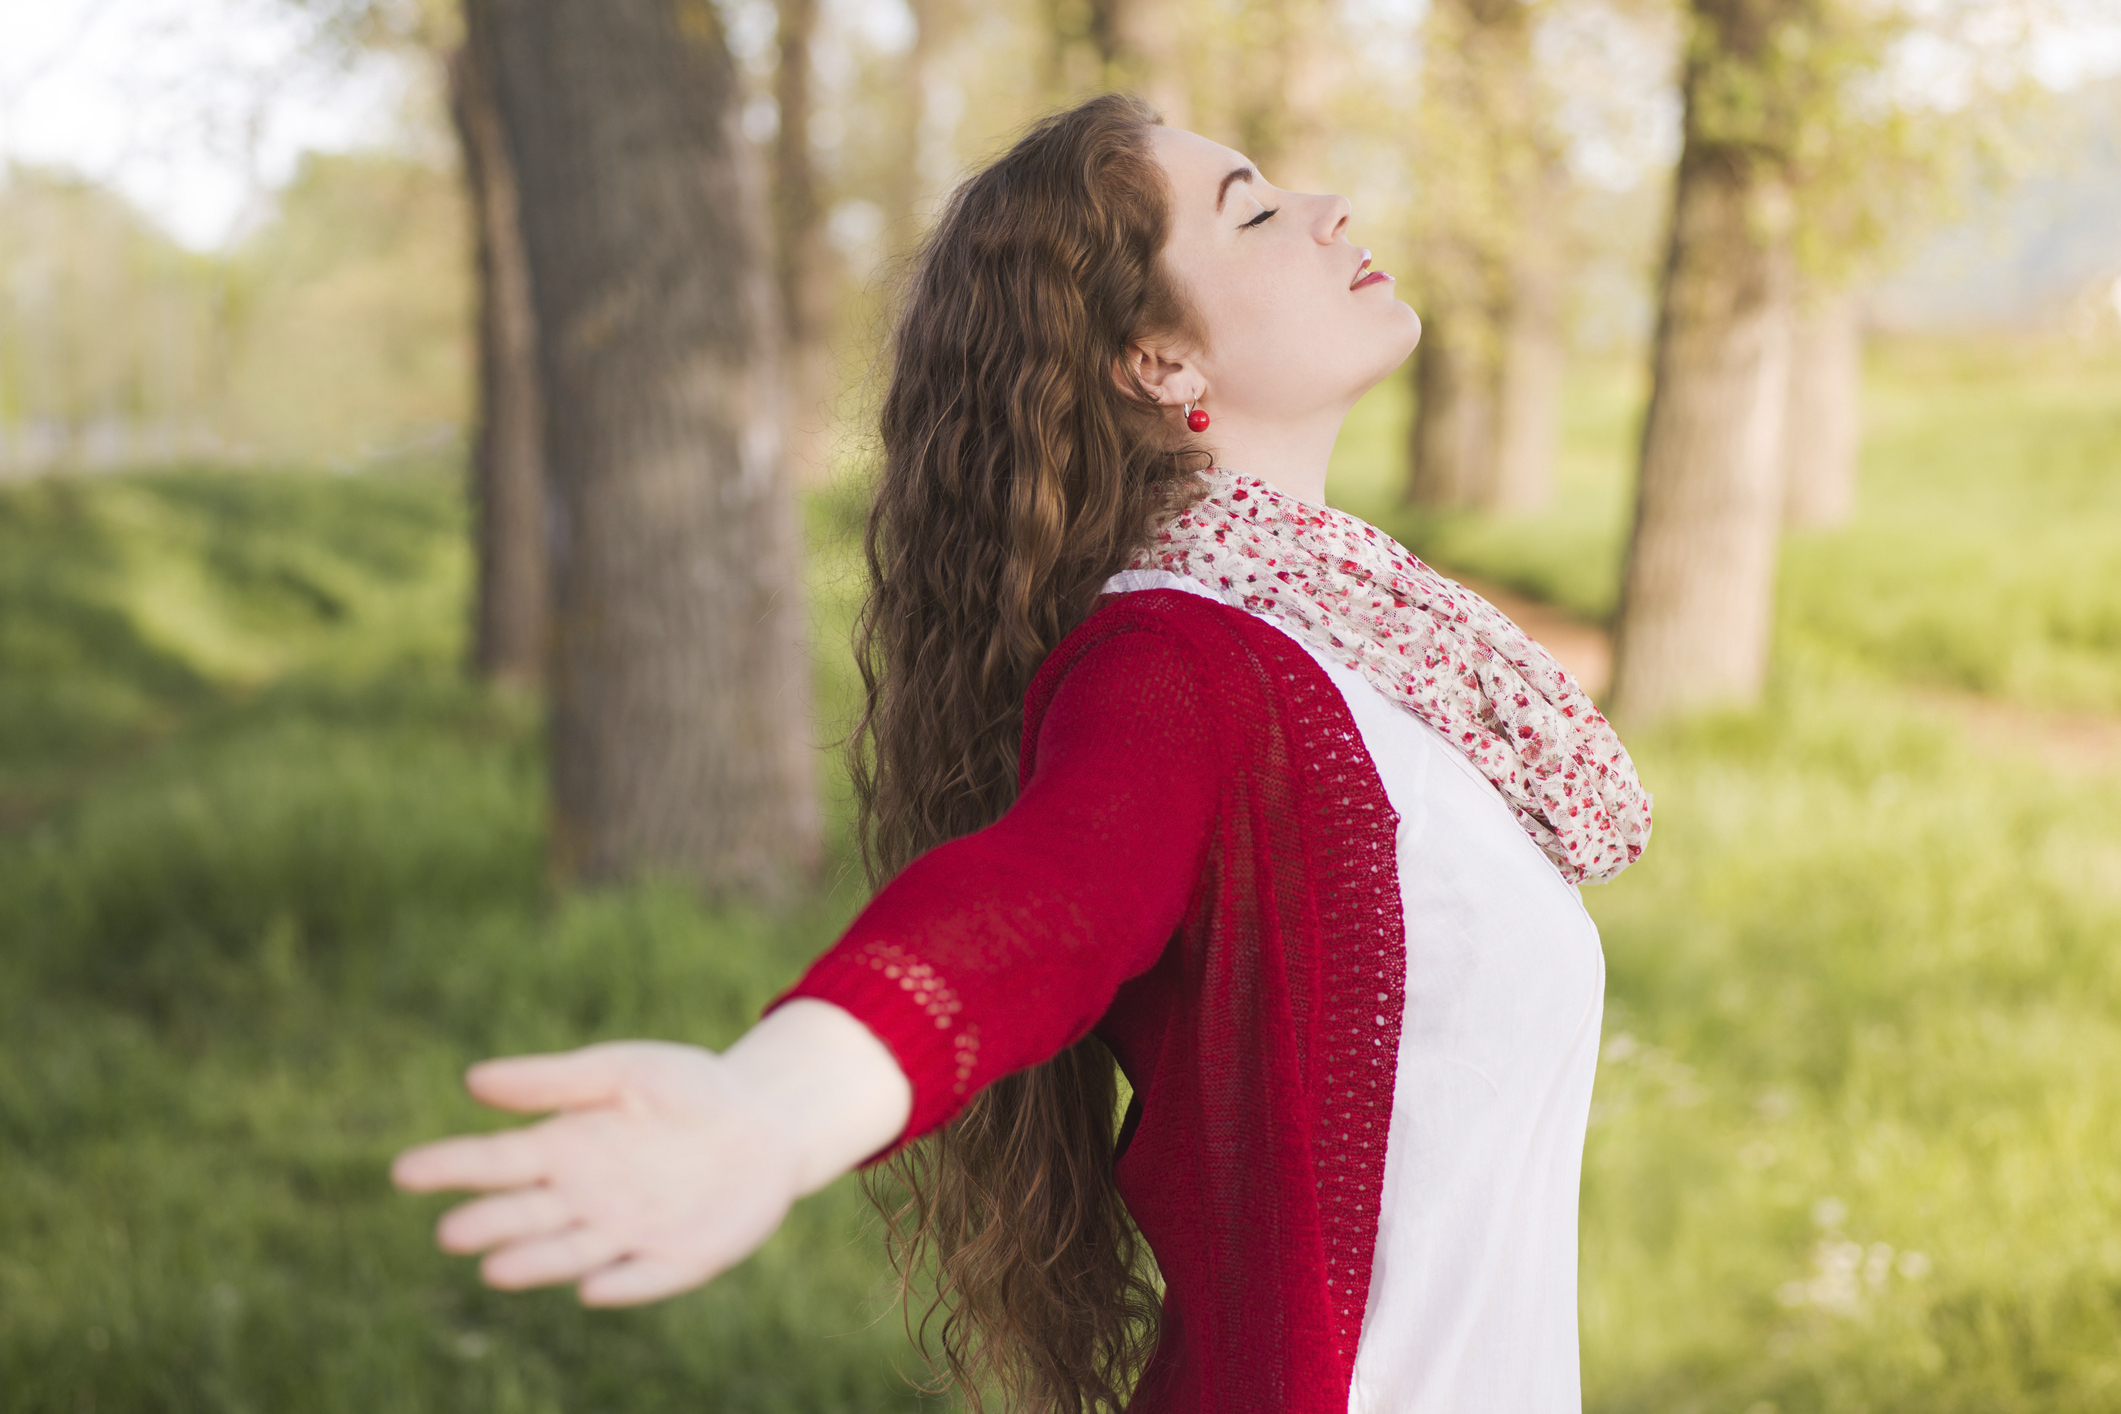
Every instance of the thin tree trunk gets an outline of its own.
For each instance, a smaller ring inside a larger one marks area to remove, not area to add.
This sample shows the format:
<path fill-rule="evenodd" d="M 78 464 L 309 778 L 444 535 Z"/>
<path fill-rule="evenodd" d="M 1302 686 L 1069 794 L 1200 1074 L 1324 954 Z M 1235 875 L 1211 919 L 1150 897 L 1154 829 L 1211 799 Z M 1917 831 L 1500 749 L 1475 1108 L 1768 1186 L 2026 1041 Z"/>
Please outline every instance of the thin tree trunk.
<path fill-rule="evenodd" d="M 1845 291 L 1831 291 L 1800 302 L 1795 330 L 1783 440 L 1784 520 L 1789 527 L 1830 528 L 1845 524 L 1853 510 L 1860 423 L 1862 332 L 1855 298 Z"/>
<path fill-rule="evenodd" d="M 1638 723 L 1710 707 L 1750 705 L 1763 690 L 1769 648 L 1776 549 L 1781 515 L 1780 438 L 1787 387 L 1792 307 L 1789 190 L 1770 161 L 1704 141 L 1690 122 L 1680 165 L 1654 358 L 1654 383 L 1641 446 L 1638 497 L 1616 641 L 1614 711 Z M 1689 74 L 1690 108 L 1698 70 Z"/>
<path fill-rule="evenodd" d="M 1417 241 L 1424 333 L 1414 368 L 1417 396 L 1409 478 L 1409 499 L 1433 507 L 1517 508 L 1540 498 L 1558 359 L 1559 272 L 1545 269 L 1543 205 L 1544 117 L 1532 67 L 1530 18 L 1519 0 L 1436 0 L 1423 32 L 1428 53 L 1419 118 L 1425 187 Z M 1505 480 L 1503 455 L 1513 456 L 1514 481 Z"/>
<path fill-rule="evenodd" d="M 825 216 L 810 150 L 812 45 L 819 9 L 818 0 L 779 0 L 778 61 L 776 84 L 780 124 L 775 149 L 776 273 L 780 290 L 788 385 L 785 445 L 788 468 L 799 486 L 819 486 L 829 480 L 832 443 L 831 395 L 834 370 L 830 336 L 835 292 L 830 256 L 825 237 Z"/>
<path fill-rule="evenodd" d="M 490 680 L 533 689 L 543 684 L 548 630 L 547 551 L 542 423 L 529 271 L 521 237 L 518 194 L 493 84 L 491 16 L 485 3 L 465 5 L 466 40 L 449 59 L 451 109 L 459 138 L 475 236 L 477 293 L 478 402 L 472 466 L 477 556 L 472 651 L 473 669 Z"/>
<path fill-rule="evenodd" d="M 1136 91 L 1160 112 L 1168 126 L 1189 127 L 1192 121 L 1190 97 L 1185 80 L 1182 47 L 1187 41 L 1183 19 L 1174 0 L 1091 0 L 1092 32 L 1104 54 L 1108 87 Z"/>
<path fill-rule="evenodd" d="M 1333 22 L 1333 8 L 1316 0 L 1252 0 L 1239 23 L 1240 41 L 1230 49 L 1228 66 L 1217 77 L 1237 144 L 1272 182 L 1292 190 L 1314 189 L 1321 183 L 1329 121 L 1323 109 L 1338 71 L 1328 28 Z"/>
<path fill-rule="evenodd" d="M 1565 283 L 1558 235 L 1567 179 L 1558 162 L 1550 162 L 1529 183 L 1511 264 L 1506 313 L 1503 320 L 1494 459 L 1482 506 L 1490 511 L 1521 514 L 1540 511 L 1550 504 L 1566 351 L 1563 326 Z"/>
<path fill-rule="evenodd" d="M 914 25 L 914 35 L 903 64 L 905 105 L 896 161 L 886 188 L 883 228 L 885 249 L 895 255 L 912 250 L 920 238 L 924 224 L 921 208 L 929 184 L 922 157 L 928 141 L 929 99 L 935 68 L 956 17 L 958 0 L 907 0 Z"/>
<path fill-rule="evenodd" d="M 1411 429 L 1409 502 L 1433 510 L 1462 509 L 1483 501 L 1491 476 L 1495 446 L 1497 374 L 1497 348 L 1491 313 L 1478 302 L 1452 299 L 1439 293 L 1425 311 L 1422 338 L 1414 359 L 1415 413 Z"/>
<path fill-rule="evenodd" d="M 493 0 L 500 95 L 523 199 L 546 409 L 546 453 L 555 495 L 551 741 L 554 864 L 562 876 L 589 883 L 656 873 L 687 879 L 711 894 L 772 898 L 816 862 L 820 839 L 798 539 L 779 447 L 781 386 L 776 300 L 764 253 L 766 201 L 756 156 L 741 131 L 739 80 L 715 8 L 704 0 Z"/>

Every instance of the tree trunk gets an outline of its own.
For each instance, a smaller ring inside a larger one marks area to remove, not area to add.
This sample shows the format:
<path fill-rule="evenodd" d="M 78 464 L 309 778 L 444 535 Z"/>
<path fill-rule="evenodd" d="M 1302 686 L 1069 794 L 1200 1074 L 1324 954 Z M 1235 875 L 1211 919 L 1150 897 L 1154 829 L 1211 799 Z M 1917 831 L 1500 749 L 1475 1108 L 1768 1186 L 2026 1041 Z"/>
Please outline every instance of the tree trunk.
<path fill-rule="evenodd" d="M 1703 142 L 1690 123 L 1679 169 L 1654 360 L 1654 383 L 1641 446 L 1638 497 L 1616 641 L 1614 710 L 1636 724 L 1703 708 L 1752 705 L 1763 688 L 1769 647 L 1775 562 L 1781 511 L 1779 444 L 1787 388 L 1792 306 L 1788 189 L 1769 160 Z"/>
<path fill-rule="evenodd" d="M 471 659 L 476 672 L 493 681 L 534 689 L 544 682 L 548 627 L 547 548 L 542 422 L 529 272 L 521 234 L 518 195 L 493 82 L 491 15 L 486 5 L 476 0 L 465 6 L 466 40 L 448 61 L 451 109 L 460 143 L 475 240 L 477 294 L 478 401 L 472 460 L 477 565 Z"/>
<path fill-rule="evenodd" d="M 903 64 L 905 104 L 896 160 L 885 190 L 883 229 L 885 250 L 896 257 L 914 249 L 924 232 L 922 205 L 931 183 L 924 157 L 931 137 L 928 126 L 931 110 L 929 99 L 936 64 L 959 12 L 957 0 L 907 0 L 914 25 L 914 35 Z"/>
<path fill-rule="evenodd" d="M 1336 9 L 1318 0 L 1253 0 L 1231 15 L 1232 32 L 1221 37 L 1225 43 L 1208 48 L 1225 122 L 1211 125 L 1229 132 L 1233 141 L 1271 182 L 1290 190 L 1319 189 L 1331 122 L 1324 109 L 1340 71 L 1336 47 L 1329 33 Z"/>
<path fill-rule="evenodd" d="M 523 200 L 523 226 L 533 279 L 555 521 L 551 732 L 554 864 L 561 876 L 590 883 L 655 873 L 686 879 L 710 894 L 773 898 L 817 862 L 819 831 L 799 549 L 792 500 L 781 466 L 777 304 L 763 249 L 767 223 L 762 174 L 741 129 L 739 80 L 714 6 L 706 0 L 493 0 L 500 95 Z"/>
<path fill-rule="evenodd" d="M 776 82 L 779 122 L 775 153 L 776 273 L 780 290 L 787 380 L 786 460 L 797 485 L 816 487 L 830 479 L 833 425 L 830 401 L 835 374 L 830 335 L 836 293 L 830 254 L 825 237 L 825 216 L 810 150 L 811 46 L 818 15 L 818 0 L 779 0 L 778 59 Z"/>
<path fill-rule="evenodd" d="M 1533 67 L 1531 15 L 1519 0 L 1436 0 L 1425 26 L 1424 96 L 1417 111 L 1423 190 L 1416 241 L 1424 333 L 1415 368 L 1417 399 L 1409 478 L 1409 499 L 1436 508 L 1523 509 L 1543 500 L 1559 368 L 1560 270 L 1551 246 L 1560 196 L 1547 190 L 1563 173 L 1544 132 L 1548 125 Z"/>
<path fill-rule="evenodd" d="M 1862 333 L 1855 299 L 1845 291 L 1832 291 L 1801 301 L 1795 329 L 1782 452 L 1785 525 L 1801 528 L 1831 528 L 1845 524 L 1853 510 L 1856 465 L 1860 435 L 1860 398 L 1862 374 Z"/>
<path fill-rule="evenodd" d="M 1492 468 L 1495 445 L 1497 374 L 1496 342 L 1491 312 L 1475 300 L 1454 300 L 1440 292 L 1428 304 L 1412 373 L 1415 383 L 1415 413 L 1411 429 L 1409 502 L 1433 510 L 1463 509 L 1484 499 Z"/>
<path fill-rule="evenodd" d="M 1566 359 L 1564 316 L 1565 283 L 1559 233 L 1566 194 L 1566 173 L 1554 160 L 1529 179 L 1511 263 L 1506 312 L 1502 323 L 1495 452 L 1482 507 L 1493 512 L 1523 514 L 1544 510 L 1551 502 L 1554 458 L 1559 432 L 1559 410 Z"/>
<path fill-rule="evenodd" d="M 1192 125 L 1191 107 L 1181 49 L 1187 42 L 1183 16 L 1174 0 L 1091 0 L 1091 31 L 1106 59 L 1107 86 L 1137 92 L 1158 110 L 1167 125 L 1182 128 Z"/>

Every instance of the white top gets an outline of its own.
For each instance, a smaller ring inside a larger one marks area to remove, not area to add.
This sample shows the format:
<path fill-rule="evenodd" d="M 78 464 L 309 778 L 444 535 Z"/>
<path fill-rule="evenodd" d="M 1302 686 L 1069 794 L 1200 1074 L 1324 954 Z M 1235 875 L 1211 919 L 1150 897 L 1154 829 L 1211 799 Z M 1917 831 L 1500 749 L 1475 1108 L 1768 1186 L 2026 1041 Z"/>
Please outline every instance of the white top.
<path fill-rule="evenodd" d="M 1398 816 L 1398 874 L 1407 948 L 1406 993 L 1372 1279 L 1350 1399 L 1350 1414 L 1573 1414 L 1581 1408 L 1577 1328 L 1577 1219 L 1581 1159 L 1601 1025 L 1604 965 L 1597 932 L 1578 896 L 1514 819 L 1498 791 L 1444 737 L 1350 669 L 1327 659 L 1294 636 L 1339 689 Z M 1167 587 L 1223 600 L 1196 579 L 1161 571 L 1128 571 L 1107 582 L 1107 593 Z"/>

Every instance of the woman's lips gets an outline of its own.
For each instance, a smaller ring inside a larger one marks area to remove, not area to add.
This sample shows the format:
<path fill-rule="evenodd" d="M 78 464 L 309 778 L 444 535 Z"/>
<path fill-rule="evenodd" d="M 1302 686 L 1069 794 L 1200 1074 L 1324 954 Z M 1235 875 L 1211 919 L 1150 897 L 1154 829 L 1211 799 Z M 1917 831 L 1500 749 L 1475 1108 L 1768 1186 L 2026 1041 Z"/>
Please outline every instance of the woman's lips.
<path fill-rule="evenodd" d="M 1350 287 L 1356 291 L 1376 284 L 1393 282 L 1393 277 L 1387 272 L 1377 270 L 1369 273 L 1357 281 Z"/>

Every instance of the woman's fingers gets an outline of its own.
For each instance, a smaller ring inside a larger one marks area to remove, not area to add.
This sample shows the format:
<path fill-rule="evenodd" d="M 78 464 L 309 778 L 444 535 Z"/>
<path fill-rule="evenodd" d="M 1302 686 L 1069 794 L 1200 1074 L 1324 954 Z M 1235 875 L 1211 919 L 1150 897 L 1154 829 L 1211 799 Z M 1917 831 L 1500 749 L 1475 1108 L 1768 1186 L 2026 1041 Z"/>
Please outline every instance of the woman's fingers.
<path fill-rule="evenodd" d="M 519 1289 L 576 1280 L 617 1260 L 623 1250 L 615 1239 L 597 1228 L 578 1226 L 556 1233 L 512 1243 L 490 1253 L 481 1264 L 482 1275 L 489 1285 L 502 1289 Z"/>
<path fill-rule="evenodd" d="M 568 1228 L 578 1220 L 572 1206 L 549 1188 L 537 1187 L 491 1196 L 454 1208 L 437 1223 L 437 1240 L 444 1250 L 461 1255 L 480 1251 L 506 1243 L 544 1236 Z"/>
<path fill-rule="evenodd" d="M 636 1256 L 592 1272 L 581 1280 L 577 1295 L 584 1305 L 603 1307 L 633 1305 L 662 1299 L 690 1289 L 716 1274 L 711 1270 L 702 1270 L 693 1264 L 676 1262 L 655 1256 Z"/>
<path fill-rule="evenodd" d="M 505 1058 L 475 1064 L 467 1073 L 466 1086 L 476 1098 L 497 1108 L 527 1113 L 587 1107 L 607 1103 L 621 1090 L 639 1059 L 642 1043 L 615 1042 L 591 1046 L 568 1052 Z"/>
<path fill-rule="evenodd" d="M 392 1166 L 393 1181 L 405 1191 L 426 1192 L 456 1189 L 481 1190 L 524 1187 L 537 1183 L 545 1176 L 546 1158 L 533 1130 L 514 1130 L 479 1136 L 462 1136 L 416 1147 L 400 1154 Z"/>

